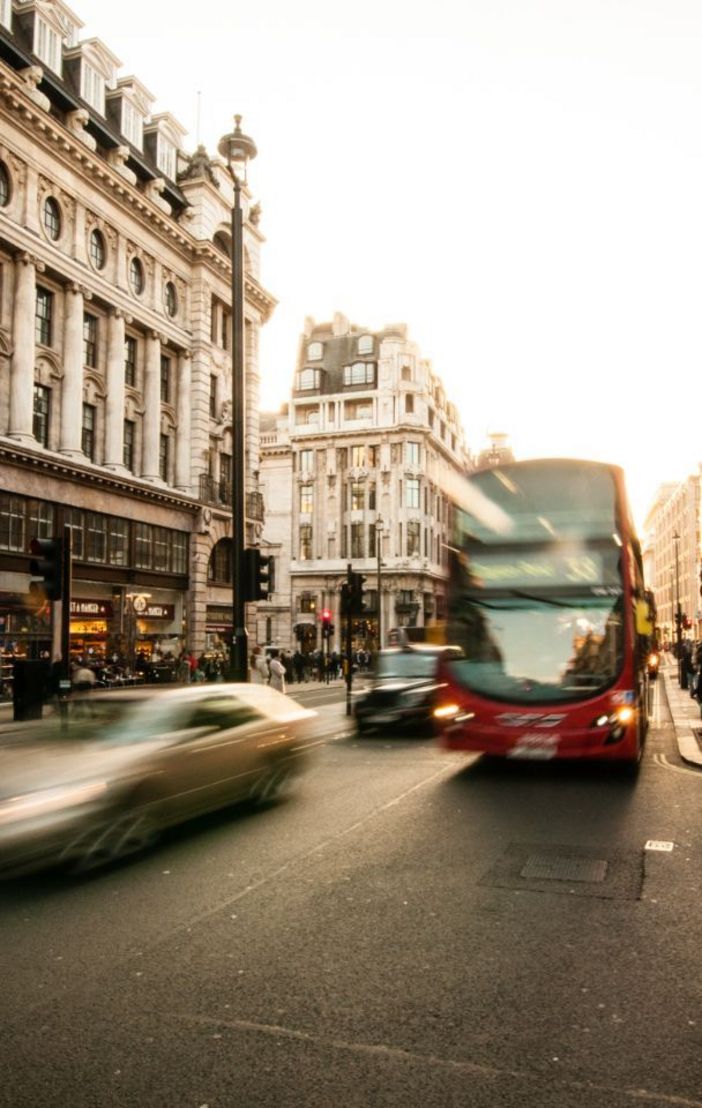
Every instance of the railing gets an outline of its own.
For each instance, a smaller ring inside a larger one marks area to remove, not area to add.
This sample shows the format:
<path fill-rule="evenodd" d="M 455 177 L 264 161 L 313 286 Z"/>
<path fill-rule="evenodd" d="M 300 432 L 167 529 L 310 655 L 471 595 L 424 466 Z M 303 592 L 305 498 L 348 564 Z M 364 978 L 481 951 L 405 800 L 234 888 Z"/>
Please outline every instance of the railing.
<path fill-rule="evenodd" d="M 247 494 L 246 501 L 246 516 L 250 519 L 259 522 L 264 522 L 264 506 L 263 495 L 259 492 L 252 492 Z"/>
<path fill-rule="evenodd" d="M 232 486 L 230 480 L 218 480 L 207 474 L 201 474 L 199 480 L 200 499 L 202 503 L 231 507 L 232 503 Z M 264 506 L 263 495 L 259 492 L 251 492 L 246 495 L 246 517 L 251 520 L 259 522 L 264 522 Z"/>
<path fill-rule="evenodd" d="M 395 604 L 395 612 L 405 614 L 417 613 L 420 606 L 418 602 L 414 602 L 399 600 Z"/>
<path fill-rule="evenodd" d="M 230 482 L 225 480 L 218 480 L 207 474 L 200 474 L 200 500 L 205 503 L 216 505 L 231 505 L 232 490 Z"/>

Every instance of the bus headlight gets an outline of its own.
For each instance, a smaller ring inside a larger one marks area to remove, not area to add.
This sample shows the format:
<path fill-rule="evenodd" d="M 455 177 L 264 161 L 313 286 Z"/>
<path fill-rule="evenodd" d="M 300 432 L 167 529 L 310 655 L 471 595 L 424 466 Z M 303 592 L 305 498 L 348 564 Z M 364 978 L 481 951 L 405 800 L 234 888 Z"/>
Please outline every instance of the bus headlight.
<path fill-rule="evenodd" d="M 599 729 L 607 726 L 610 730 L 606 742 L 616 742 L 623 738 L 626 728 L 635 719 L 635 708 L 629 705 L 620 705 L 612 712 L 608 714 L 604 713 L 597 717 L 593 721 L 591 726 Z"/>
<path fill-rule="evenodd" d="M 457 705 L 453 703 L 447 703 L 436 708 L 433 713 L 434 717 L 438 719 L 453 723 L 466 723 L 475 719 L 475 714 L 473 711 L 463 710 Z"/>

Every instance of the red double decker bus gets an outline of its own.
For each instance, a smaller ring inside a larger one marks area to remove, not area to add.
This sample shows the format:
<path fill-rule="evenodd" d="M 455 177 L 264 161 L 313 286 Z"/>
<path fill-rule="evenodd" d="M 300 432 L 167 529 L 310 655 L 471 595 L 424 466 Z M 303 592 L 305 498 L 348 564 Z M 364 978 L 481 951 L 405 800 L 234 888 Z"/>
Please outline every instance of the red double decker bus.
<path fill-rule="evenodd" d="M 598 758 L 638 765 L 648 725 L 648 660 L 651 630 L 649 606 L 644 588 L 642 558 L 625 492 L 623 471 L 617 466 L 571 459 L 543 459 L 504 464 L 472 474 L 455 508 L 453 538 L 450 549 L 446 641 L 463 649 L 464 658 L 443 661 L 439 678 L 445 684 L 435 714 L 444 748 L 480 752 L 515 758 Z"/>

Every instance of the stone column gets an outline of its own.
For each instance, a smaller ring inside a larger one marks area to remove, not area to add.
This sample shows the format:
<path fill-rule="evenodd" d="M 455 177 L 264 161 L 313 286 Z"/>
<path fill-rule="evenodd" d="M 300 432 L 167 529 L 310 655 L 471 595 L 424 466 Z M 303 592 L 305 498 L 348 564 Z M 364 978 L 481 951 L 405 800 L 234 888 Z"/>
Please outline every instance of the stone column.
<path fill-rule="evenodd" d="M 123 447 L 125 400 L 124 364 L 125 358 L 125 330 L 126 318 L 118 309 L 112 309 L 108 322 L 108 334 L 106 372 L 105 431 L 104 465 L 113 470 L 125 472 L 123 461 Z"/>
<path fill-rule="evenodd" d="M 144 384 L 144 411 L 142 431 L 143 439 L 141 476 L 149 480 L 159 480 L 159 452 L 161 401 L 160 396 L 160 368 L 161 344 L 159 334 L 152 332 L 147 335 L 146 345 Z"/>
<path fill-rule="evenodd" d="M 28 254 L 24 253 L 16 256 L 14 271 L 13 333 L 12 337 L 13 349 L 10 376 L 9 436 L 26 443 L 36 445 L 33 434 L 36 286 L 36 271 L 43 271 L 43 265 Z"/>
<path fill-rule="evenodd" d="M 81 442 L 82 416 L 83 362 L 83 344 L 84 290 L 79 284 L 72 283 L 65 287 L 65 314 L 63 344 L 63 379 L 62 383 L 59 449 L 61 453 L 82 457 Z"/>
<path fill-rule="evenodd" d="M 191 492 L 191 407 L 192 403 L 191 386 L 191 358 L 189 352 L 183 352 L 178 356 L 177 413 L 175 472 L 175 485 L 179 490 L 187 493 Z"/>

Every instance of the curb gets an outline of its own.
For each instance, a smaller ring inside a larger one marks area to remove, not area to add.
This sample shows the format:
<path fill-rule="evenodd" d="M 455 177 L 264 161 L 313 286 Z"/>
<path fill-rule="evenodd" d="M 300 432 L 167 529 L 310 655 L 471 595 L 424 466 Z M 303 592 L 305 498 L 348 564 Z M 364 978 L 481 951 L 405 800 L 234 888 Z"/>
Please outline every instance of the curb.
<path fill-rule="evenodd" d="M 702 722 L 698 702 L 690 697 L 688 690 L 679 687 L 677 677 L 677 670 L 673 667 L 667 667 L 660 672 L 664 679 L 667 702 L 672 717 L 679 754 L 686 763 L 702 768 L 702 751 L 693 730 L 702 729 Z"/>

